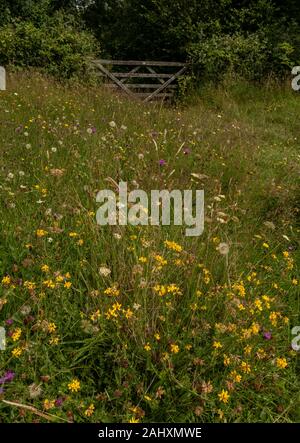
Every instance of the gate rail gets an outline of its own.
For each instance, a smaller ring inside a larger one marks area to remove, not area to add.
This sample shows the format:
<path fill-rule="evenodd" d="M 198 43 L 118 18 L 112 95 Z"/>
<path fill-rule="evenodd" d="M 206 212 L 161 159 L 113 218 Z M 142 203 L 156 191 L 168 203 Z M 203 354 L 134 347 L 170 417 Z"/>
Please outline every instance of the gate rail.
<path fill-rule="evenodd" d="M 125 92 L 131 97 L 135 99 L 141 99 L 146 102 L 156 99 L 163 99 L 172 97 L 177 86 L 175 82 L 187 69 L 188 64 L 177 62 L 155 61 L 136 61 L 130 60 L 128 61 L 96 59 L 91 61 L 100 71 L 99 75 L 104 77 L 109 80 L 110 87 L 119 88 Z M 117 70 L 111 71 L 108 67 L 129 67 L 130 71 L 122 72 Z M 141 79 L 146 79 L 147 83 L 138 82 Z M 161 68 L 165 68 L 165 72 L 158 72 Z"/>

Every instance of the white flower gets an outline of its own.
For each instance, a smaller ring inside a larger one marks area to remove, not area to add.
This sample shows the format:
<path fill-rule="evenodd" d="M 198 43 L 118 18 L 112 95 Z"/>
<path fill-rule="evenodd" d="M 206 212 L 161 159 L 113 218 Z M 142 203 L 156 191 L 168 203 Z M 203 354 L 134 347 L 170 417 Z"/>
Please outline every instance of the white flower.
<path fill-rule="evenodd" d="M 26 149 L 30 149 L 31 148 L 31 144 L 29 143 L 27 144 L 26 145 Z"/>
<path fill-rule="evenodd" d="M 228 255 L 229 251 L 229 245 L 227 243 L 221 242 L 216 249 L 217 250 L 218 250 L 221 255 Z"/>
<path fill-rule="evenodd" d="M 116 233 L 114 233 L 113 236 L 118 240 L 120 240 L 122 237 L 120 234 Z"/>
<path fill-rule="evenodd" d="M 114 121 L 110 121 L 109 124 L 109 125 L 111 128 L 115 128 L 116 127 L 116 123 Z"/>
<path fill-rule="evenodd" d="M 52 147 L 51 150 L 53 153 L 57 152 L 57 148 L 56 147 Z"/>
<path fill-rule="evenodd" d="M 127 131 L 127 126 L 123 125 L 121 125 L 121 129 L 125 131 L 126 129 Z"/>
<path fill-rule="evenodd" d="M 105 266 L 101 266 L 99 269 L 100 276 L 101 275 L 105 277 L 109 276 L 111 274 L 111 270 L 107 267 Z"/>

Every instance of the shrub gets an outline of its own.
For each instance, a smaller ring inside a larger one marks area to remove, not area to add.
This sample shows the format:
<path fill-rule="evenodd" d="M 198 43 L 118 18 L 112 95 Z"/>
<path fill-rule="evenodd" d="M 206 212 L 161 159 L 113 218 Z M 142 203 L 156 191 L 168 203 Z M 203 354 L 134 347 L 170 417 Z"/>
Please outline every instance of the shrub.
<path fill-rule="evenodd" d="M 89 33 L 80 29 L 73 18 L 64 14 L 58 13 L 50 19 L 39 26 L 29 21 L 16 22 L 12 24 L 8 24 L 0 28 L 0 64 L 5 65 L 11 64 L 21 67 L 36 67 L 40 68 L 46 72 L 62 78 L 66 78 L 81 77 L 87 73 L 88 65 L 88 59 L 96 54 L 99 50 L 96 39 Z"/>

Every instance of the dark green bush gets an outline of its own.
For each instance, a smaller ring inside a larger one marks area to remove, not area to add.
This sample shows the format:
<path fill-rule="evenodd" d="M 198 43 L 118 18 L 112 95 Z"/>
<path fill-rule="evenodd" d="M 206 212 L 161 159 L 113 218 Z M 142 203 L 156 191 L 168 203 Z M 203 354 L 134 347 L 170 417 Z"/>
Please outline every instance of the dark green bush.
<path fill-rule="evenodd" d="M 89 33 L 79 28 L 75 20 L 71 17 L 61 13 L 57 13 L 50 19 L 38 26 L 29 21 L 18 21 L 5 25 L 0 28 L 0 64 L 5 66 L 11 64 L 18 67 L 37 67 L 50 74 L 63 78 L 82 77 L 88 72 L 88 62 L 89 58 L 94 56 L 99 50 L 99 46 L 95 38 Z"/>
<path fill-rule="evenodd" d="M 218 78 L 222 77 L 224 74 L 233 73 L 249 80 L 257 80 L 262 78 L 271 72 L 281 75 L 294 64 L 291 58 L 294 50 L 292 46 L 286 42 L 278 44 L 274 47 L 270 48 L 270 43 L 267 37 L 258 33 L 247 35 L 246 37 L 240 34 L 230 35 L 214 35 L 210 38 L 197 43 L 192 44 L 189 49 L 189 58 L 195 72 L 209 79 Z"/>

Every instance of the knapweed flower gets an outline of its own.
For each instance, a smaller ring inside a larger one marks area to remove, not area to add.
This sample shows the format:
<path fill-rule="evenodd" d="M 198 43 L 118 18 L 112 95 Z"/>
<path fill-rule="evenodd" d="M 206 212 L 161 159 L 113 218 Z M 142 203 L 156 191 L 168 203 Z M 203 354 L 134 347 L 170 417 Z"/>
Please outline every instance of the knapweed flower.
<path fill-rule="evenodd" d="M 16 374 L 12 371 L 10 370 L 6 372 L 5 373 L 1 378 L 0 376 L 0 385 L 10 382 L 14 379 L 15 375 Z"/>
<path fill-rule="evenodd" d="M 263 333 L 263 338 L 267 340 L 273 339 L 272 338 L 272 333 L 267 331 Z"/>
<path fill-rule="evenodd" d="M 80 385 L 80 381 L 77 379 L 73 379 L 68 385 L 68 389 L 72 392 L 77 392 L 79 391 L 81 387 Z"/>
<path fill-rule="evenodd" d="M 227 393 L 229 392 L 223 389 L 220 393 L 218 393 L 219 400 L 224 403 L 228 403 L 228 401 L 230 397 L 229 393 Z"/>
<path fill-rule="evenodd" d="M 167 162 L 163 159 L 161 159 L 160 158 L 159 163 L 160 166 L 164 166 L 166 163 Z"/>

